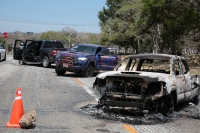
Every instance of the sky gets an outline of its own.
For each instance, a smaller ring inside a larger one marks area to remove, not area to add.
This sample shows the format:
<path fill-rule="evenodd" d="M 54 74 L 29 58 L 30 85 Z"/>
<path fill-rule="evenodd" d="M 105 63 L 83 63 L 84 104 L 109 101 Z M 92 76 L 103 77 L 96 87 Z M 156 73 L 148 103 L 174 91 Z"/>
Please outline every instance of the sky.
<path fill-rule="evenodd" d="M 38 33 L 50 31 L 62 31 L 63 28 L 68 27 L 73 29 L 78 32 L 93 33 L 100 33 L 100 30 L 98 14 L 99 11 L 103 10 L 103 7 L 107 7 L 105 6 L 106 0 L 0 0 L 0 33 L 7 32 L 13 32 L 17 31 L 24 32 L 31 32 Z"/>

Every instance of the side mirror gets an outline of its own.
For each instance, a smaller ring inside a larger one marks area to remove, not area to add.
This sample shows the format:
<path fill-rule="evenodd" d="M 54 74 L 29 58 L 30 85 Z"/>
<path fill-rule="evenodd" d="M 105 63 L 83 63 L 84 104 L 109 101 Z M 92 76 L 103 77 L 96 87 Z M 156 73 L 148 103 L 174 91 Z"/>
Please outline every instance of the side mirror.
<path fill-rule="evenodd" d="M 103 55 L 101 51 L 100 53 L 97 54 L 99 57 Z"/>

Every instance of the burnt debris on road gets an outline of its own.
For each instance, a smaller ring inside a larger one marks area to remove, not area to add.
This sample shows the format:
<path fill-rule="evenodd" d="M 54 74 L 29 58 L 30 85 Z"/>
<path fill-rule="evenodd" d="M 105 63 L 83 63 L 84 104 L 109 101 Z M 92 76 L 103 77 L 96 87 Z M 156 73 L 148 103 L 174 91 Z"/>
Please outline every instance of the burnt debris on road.
<path fill-rule="evenodd" d="M 130 109 L 115 107 L 117 108 L 111 108 L 103 106 L 101 106 L 97 104 L 89 104 L 82 107 L 81 108 L 83 111 L 97 118 L 105 119 L 110 120 L 119 121 L 132 124 L 142 124 L 146 125 L 153 124 L 159 124 L 176 121 L 178 120 L 189 119 L 200 119 L 200 112 L 197 105 L 196 105 L 192 103 L 188 104 L 180 104 L 175 110 L 172 117 L 168 117 L 163 115 L 160 113 L 151 114 L 147 114 L 136 112 L 133 110 L 129 108 Z"/>

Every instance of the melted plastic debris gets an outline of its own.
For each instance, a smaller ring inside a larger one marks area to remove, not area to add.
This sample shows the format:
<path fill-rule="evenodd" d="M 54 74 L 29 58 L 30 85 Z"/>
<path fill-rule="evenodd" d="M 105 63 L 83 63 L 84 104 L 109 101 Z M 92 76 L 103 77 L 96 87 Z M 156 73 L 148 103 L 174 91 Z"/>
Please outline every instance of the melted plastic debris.
<path fill-rule="evenodd" d="M 115 108 L 103 107 L 96 104 L 89 104 L 80 108 L 84 111 L 87 113 L 88 113 L 97 118 L 111 120 L 117 121 L 121 121 L 126 123 L 135 124 L 161 124 L 163 123 L 175 121 L 181 119 L 185 119 L 189 118 L 200 119 L 200 112 L 198 108 L 198 105 L 190 104 L 186 104 L 178 106 L 176 110 L 175 108 L 174 114 L 172 117 L 168 117 L 164 116 L 160 113 L 152 114 L 145 114 L 136 112 L 131 109 L 117 108 Z"/>

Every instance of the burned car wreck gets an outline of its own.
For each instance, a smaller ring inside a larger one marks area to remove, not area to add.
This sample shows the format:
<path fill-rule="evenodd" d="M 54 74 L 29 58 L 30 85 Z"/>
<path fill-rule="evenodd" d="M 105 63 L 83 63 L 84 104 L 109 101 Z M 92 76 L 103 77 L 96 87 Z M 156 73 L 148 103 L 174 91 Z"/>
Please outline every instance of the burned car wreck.
<path fill-rule="evenodd" d="M 129 55 L 111 71 L 105 72 L 98 75 L 97 76 L 93 84 L 93 88 L 97 89 L 100 93 L 99 105 L 103 106 L 112 107 L 116 107 L 129 108 L 136 112 L 147 113 L 157 113 L 159 112 L 166 116 L 173 116 L 174 107 L 178 104 L 184 102 L 188 102 L 192 100 L 198 100 L 200 90 L 199 85 L 199 75 L 191 75 L 186 59 L 183 57 L 175 55 L 163 54 L 138 54 L 136 55 Z"/>

